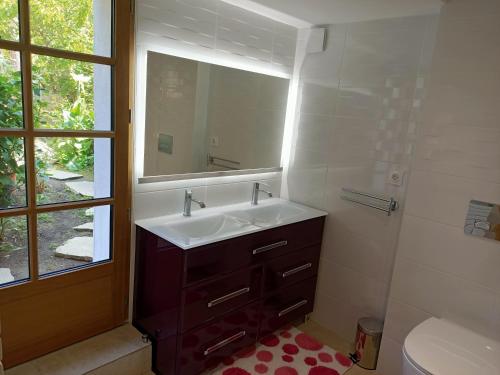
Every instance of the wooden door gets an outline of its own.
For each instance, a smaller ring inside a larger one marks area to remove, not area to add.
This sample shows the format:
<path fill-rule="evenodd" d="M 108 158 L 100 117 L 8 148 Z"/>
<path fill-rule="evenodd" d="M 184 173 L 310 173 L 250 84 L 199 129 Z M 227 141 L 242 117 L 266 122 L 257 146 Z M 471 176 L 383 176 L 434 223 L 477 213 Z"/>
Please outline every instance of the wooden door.
<path fill-rule="evenodd" d="M 128 301 L 130 226 L 129 214 L 131 185 L 129 123 L 129 70 L 132 15 L 131 0 L 1 0 L 0 5 L 0 314 L 4 355 L 4 364 L 7 368 L 116 327 L 127 319 Z"/>

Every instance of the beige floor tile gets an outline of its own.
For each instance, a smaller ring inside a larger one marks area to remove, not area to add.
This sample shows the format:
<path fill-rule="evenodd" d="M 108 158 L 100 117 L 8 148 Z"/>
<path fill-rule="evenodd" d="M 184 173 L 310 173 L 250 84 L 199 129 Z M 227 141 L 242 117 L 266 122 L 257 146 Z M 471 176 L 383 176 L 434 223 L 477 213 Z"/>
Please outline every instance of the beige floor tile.
<path fill-rule="evenodd" d="M 353 347 L 353 343 L 348 342 L 344 340 L 338 336 L 334 333 L 324 328 L 317 323 L 311 320 L 296 327 L 305 332 L 311 336 L 315 338 L 324 344 L 329 346 L 334 349 L 346 355 L 352 352 Z M 363 369 L 358 366 L 354 366 L 353 368 L 346 373 L 346 375 L 383 375 L 372 371 Z"/>
<path fill-rule="evenodd" d="M 142 342 L 142 336 L 135 328 L 128 324 L 83 341 L 10 369 L 6 371 L 6 375 L 76 375 L 86 374 L 96 370 L 98 374 L 106 373 L 106 367 L 110 364 L 131 354 L 135 354 L 131 358 L 137 359 L 141 362 L 138 365 L 139 373 L 144 371 L 149 368 L 144 362 L 147 357 L 150 361 L 150 356 L 143 353 L 146 351 L 150 353 L 150 344 Z M 127 362 L 130 358 L 125 358 L 123 362 Z M 119 361 L 116 364 L 121 365 Z"/>

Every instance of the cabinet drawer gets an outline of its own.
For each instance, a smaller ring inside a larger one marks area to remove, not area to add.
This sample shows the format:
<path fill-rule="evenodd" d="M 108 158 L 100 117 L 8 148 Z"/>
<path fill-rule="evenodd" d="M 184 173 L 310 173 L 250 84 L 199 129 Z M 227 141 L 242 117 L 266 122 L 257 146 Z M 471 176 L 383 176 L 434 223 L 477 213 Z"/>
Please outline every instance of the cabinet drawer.
<path fill-rule="evenodd" d="M 262 310 L 262 319 L 260 336 L 265 336 L 270 334 L 286 324 L 294 321 L 313 311 L 315 290 L 316 286 L 316 276 L 301 282 L 287 286 L 271 296 L 265 299 Z"/>
<path fill-rule="evenodd" d="M 265 265 L 265 293 L 273 292 L 279 288 L 284 287 L 309 278 L 316 275 L 318 270 L 320 251 L 320 245 L 305 248 L 277 258 L 270 261 Z"/>
<path fill-rule="evenodd" d="M 321 244 L 324 222 L 324 218 L 322 217 L 272 229 L 258 233 L 260 235 L 255 237 L 250 250 L 254 262 L 261 262 L 270 260 L 283 255 L 288 254 L 296 250 L 318 244 Z"/>
<path fill-rule="evenodd" d="M 186 254 L 186 277 L 185 281 L 188 285 L 195 282 L 224 273 L 230 272 L 236 269 L 254 264 L 258 264 L 299 249 L 321 243 L 324 219 L 321 217 L 252 234 L 190 250 Z"/>
<path fill-rule="evenodd" d="M 240 310 L 228 314 L 214 323 L 199 329 L 196 329 L 183 335 L 181 340 L 180 351 L 180 357 L 178 365 L 178 374 L 183 375 L 193 375 L 201 373 L 204 370 L 216 367 L 222 360 L 247 347 L 255 343 L 258 333 L 259 303 L 254 303 Z"/>
<path fill-rule="evenodd" d="M 261 290 L 262 270 L 261 266 L 251 269 L 246 269 L 242 271 L 233 273 L 211 282 L 185 289 L 183 293 L 184 305 L 182 328 L 183 332 L 225 313 L 229 311 L 237 309 L 260 297 Z"/>

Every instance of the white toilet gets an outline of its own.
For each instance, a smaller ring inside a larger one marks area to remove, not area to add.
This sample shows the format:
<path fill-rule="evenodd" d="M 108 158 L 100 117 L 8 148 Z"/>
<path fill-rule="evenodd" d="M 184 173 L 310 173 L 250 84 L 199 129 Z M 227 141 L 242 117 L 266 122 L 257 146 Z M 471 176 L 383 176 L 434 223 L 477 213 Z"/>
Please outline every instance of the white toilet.
<path fill-rule="evenodd" d="M 500 343 L 445 320 L 434 318 L 430 318 L 413 329 L 408 335 L 405 341 L 403 351 L 403 375 L 500 375 Z"/>

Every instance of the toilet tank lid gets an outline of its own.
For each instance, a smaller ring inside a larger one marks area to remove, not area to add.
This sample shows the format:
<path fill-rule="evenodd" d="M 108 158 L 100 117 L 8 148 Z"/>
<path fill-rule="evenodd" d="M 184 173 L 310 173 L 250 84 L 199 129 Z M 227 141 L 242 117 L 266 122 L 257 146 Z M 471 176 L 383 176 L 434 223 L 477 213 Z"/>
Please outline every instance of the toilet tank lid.
<path fill-rule="evenodd" d="M 423 370 L 434 375 L 473 375 L 477 374 L 486 375 L 500 375 L 500 343 L 443 319 L 430 318 L 413 329 L 408 335 L 404 344 L 404 349 L 410 361 Z"/>

